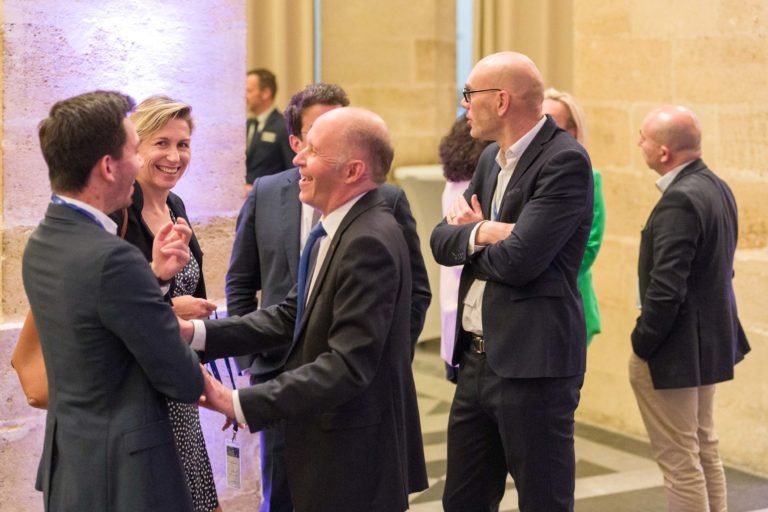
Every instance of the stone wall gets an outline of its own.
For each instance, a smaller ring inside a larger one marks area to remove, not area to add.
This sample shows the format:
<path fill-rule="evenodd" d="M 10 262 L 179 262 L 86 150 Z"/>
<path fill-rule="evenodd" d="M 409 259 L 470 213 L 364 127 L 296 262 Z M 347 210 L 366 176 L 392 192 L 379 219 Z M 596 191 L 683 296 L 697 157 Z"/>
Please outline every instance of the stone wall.
<path fill-rule="evenodd" d="M 383 2 L 336 0 L 323 0 L 322 5 L 322 81 L 340 83 L 349 94 L 352 104 L 373 110 L 383 117 L 391 129 L 395 150 L 394 167 L 438 162 L 437 148 L 441 137 L 448 131 L 454 120 L 457 106 L 455 84 L 455 4 L 453 0 L 426 0 L 422 1 L 394 0 Z"/>
<path fill-rule="evenodd" d="M 184 199 L 205 254 L 206 282 L 211 298 L 223 304 L 224 276 L 230 252 L 236 214 L 240 207 L 244 161 L 244 125 L 243 77 L 245 73 L 245 0 L 200 0 L 153 3 L 130 1 L 75 2 L 6 0 L 0 2 L 2 72 L 0 76 L 2 152 L 0 162 L 2 212 L 0 285 L 3 293 L 0 314 L 0 414 L 0 511 L 42 511 L 42 498 L 33 487 L 43 437 L 44 413 L 27 407 L 9 363 L 21 319 L 28 309 L 21 281 L 21 253 L 28 237 L 43 215 L 50 196 L 47 173 L 38 145 L 36 127 L 56 100 L 94 89 L 118 89 L 131 95 L 138 101 L 154 93 L 164 93 L 191 103 L 197 124 L 192 143 L 193 161 L 176 190 Z M 220 416 L 204 412 L 204 429 L 224 503 L 247 502 L 252 510 L 258 502 L 257 437 L 241 435 L 249 463 L 246 467 L 247 490 L 239 493 L 226 490 L 223 463 L 223 434 L 219 434 Z"/>
<path fill-rule="evenodd" d="M 603 333 L 596 337 L 588 352 L 588 370 L 577 419 L 642 437 L 646 436 L 628 381 L 629 337 L 638 313 L 636 306 L 637 287 L 636 266 L 640 231 L 659 195 L 653 183 L 658 176 L 647 168 L 636 145 L 641 120 L 655 104 L 672 102 L 687 105 L 699 114 L 703 130 L 703 157 L 706 163 L 731 185 L 739 205 L 740 225 L 735 284 L 741 320 L 754 351 L 737 367 L 735 380 L 718 386 L 716 414 L 722 453 L 728 463 L 768 475 L 768 422 L 768 383 L 762 373 L 767 364 L 768 319 L 763 292 L 768 288 L 768 201 L 768 175 L 765 164 L 768 154 L 765 133 L 768 122 L 768 5 L 765 1 L 700 0 L 632 0 L 621 2 L 581 0 L 574 2 L 575 92 L 586 108 L 591 131 L 590 153 L 595 167 L 602 171 L 607 215 L 606 237 L 593 271 L 603 319 Z"/>

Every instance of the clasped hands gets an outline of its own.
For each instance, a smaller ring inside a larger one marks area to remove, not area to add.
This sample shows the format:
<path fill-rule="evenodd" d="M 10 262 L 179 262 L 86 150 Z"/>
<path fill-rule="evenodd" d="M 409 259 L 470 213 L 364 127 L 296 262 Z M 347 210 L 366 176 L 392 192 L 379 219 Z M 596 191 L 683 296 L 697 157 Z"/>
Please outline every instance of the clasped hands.
<path fill-rule="evenodd" d="M 201 364 L 200 366 L 204 379 L 204 389 L 203 394 L 198 401 L 198 405 L 222 414 L 227 418 L 221 430 L 225 430 L 237 421 L 234 406 L 233 395 L 233 391 L 220 382 L 210 374 L 206 368 Z"/>
<path fill-rule="evenodd" d="M 485 221 L 480 203 L 476 193 L 470 197 L 471 205 L 466 201 L 463 195 L 458 196 L 448 210 L 446 217 L 447 224 L 456 226 L 484 221 L 477 229 L 474 244 L 483 246 L 490 245 L 505 239 L 511 234 L 515 224 L 496 221 Z"/>

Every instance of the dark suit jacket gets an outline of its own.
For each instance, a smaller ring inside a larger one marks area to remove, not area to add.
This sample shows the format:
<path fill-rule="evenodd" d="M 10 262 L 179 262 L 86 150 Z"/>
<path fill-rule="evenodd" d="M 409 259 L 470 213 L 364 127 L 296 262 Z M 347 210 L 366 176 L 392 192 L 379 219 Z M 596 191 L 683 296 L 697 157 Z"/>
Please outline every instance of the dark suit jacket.
<path fill-rule="evenodd" d="M 454 364 L 459 364 L 462 352 L 468 348 L 468 337 L 461 325 L 465 297 L 474 279 L 486 280 L 482 320 L 488 363 L 497 374 L 506 378 L 563 377 L 579 375 L 585 371 L 586 349 L 584 316 L 576 279 L 589 233 L 593 214 L 593 186 L 591 166 L 587 152 L 547 116 L 547 120 L 520 159 L 506 189 L 499 221 L 516 223 L 512 234 L 504 240 L 468 255 L 468 245 L 470 234 L 476 223 L 459 226 L 448 225 L 444 219 L 432 232 L 431 245 L 434 256 L 439 264 L 447 266 L 464 265 L 460 282 L 454 357 Z M 465 195 L 467 202 L 476 193 L 486 218 L 490 218 L 491 203 L 500 166 L 494 160 L 500 146 L 491 143 L 484 151 Z"/>
<path fill-rule="evenodd" d="M 298 279 L 301 207 L 298 184 L 299 173 L 296 167 L 277 174 L 257 179 L 237 219 L 237 229 L 226 281 L 226 293 L 229 316 L 242 316 L 258 308 L 256 292 L 261 290 L 261 306 L 265 308 L 283 301 Z M 414 219 L 407 199 L 402 189 L 384 183 L 379 190 L 401 227 L 408 246 L 412 280 L 410 337 L 413 347 L 420 335 L 431 298 L 429 283 Z M 241 369 L 249 369 L 251 374 L 257 376 L 268 376 L 280 368 L 285 360 L 285 349 L 272 354 L 262 353 L 237 358 Z"/>
<path fill-rule="evenodd" d="M 730 188 L 698 159 L 684 168 L 666 190 L 652 212 L 642 232 L 638 270 L 642 310 L 632 334 L 633 351 L 648 362 L 655 389 L 678 388 L 713 384 L 734 378 L 733 367 L 750 349 L 738 318 L 732 281 L 734 256 L 738 232 L 736 204 Z"/>
<path fill-rule="evenodd" d="M 51 203 L 45 217 L 30 238 L 23 257 L 23 280 L 39 333 L 48 375 L 50 400 L 37 485 L 44 494 L 46 511 L 76 510 L 127 511 L 146 510 L 192 510 L 191 500 L 169 422 L 165 396 L 184 402 L 194 402 L 202 392 L 202 378 L 196 355 L 179 338 L 177 320 L 160 292 L 157 281 L 140 251 L 124 240 L 103 230 L 92 219 L 66 206 Z"/>
<path fill-rule="evenodd" d="M 154 235 L 143 220 L 141 214 L 143 206 L 143 192 L 138 182 L 135 182 L 131 205 L 128 209 L 128 224 L 125 239 L 140 249 L 148 261 L 152 261 L 152 247 L 154 240 Z M 206 298 L 206 292 L 205 283 L 202 271 L 203 265 L 203 253 L 194 232 L 189 244 L 191 255 L 196 259 L 201 271 L 199 280 L 193 296 L 199 298 Z M 191 227 L 191 223 L 187 214 L 184 203 L 180 197 L 170 191 L 167 204 L 176 218 L 184 218 Z M 122 220 L 122 210 L 109 215 L 120 227 Z M 171 284 L 168 296 L 173 296 L 175 288 L 175 279 Z"/>
<path fill-rule="evenodd" d="M 295 153 L 290 146 L 283 116 L 276 108 L 267 118 L 264 128 L 253 136 L 251 143 L 246 150 L 246 183 L 251 184 L 258 177 L 274 174 L 291 167 Z"/>
<path fill-rule="evenodd" d="M 315 281 L 296 339 L 286 364 L 286 371 L 271 380 L 240 391 L 240 399 L 250 430 L 257 431 L 285 419 L 287 475 L 297 511 L 383 511 L 406 510 L 408 494 L 427 487 L 417 403 L 411 367 L 409 322 L 411 287 L 409 256 L 403 234 L 377 190 L 365 194 L 346 215 L 334 237 Z M 271 345 L 289 344 L 294 332 L 296 297 L 295 286 L 283 303 L 242 316 L 206 322 L 206 359 L 263 351 Z"/>

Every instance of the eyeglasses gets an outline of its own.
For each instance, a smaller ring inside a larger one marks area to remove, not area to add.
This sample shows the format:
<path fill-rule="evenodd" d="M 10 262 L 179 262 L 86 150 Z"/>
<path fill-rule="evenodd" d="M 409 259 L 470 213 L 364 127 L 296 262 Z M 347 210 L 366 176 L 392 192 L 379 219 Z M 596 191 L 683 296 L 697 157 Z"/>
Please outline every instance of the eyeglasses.
<path fill-rule="evenodd" d="M 465 87 L 462 91 L 463 98 L 467 103 L 471 103 L 471 95 L 476 93 L 494 91 L 498 92 L 503 89 L 495 88 L 476 90 L 471 90 Z"/>

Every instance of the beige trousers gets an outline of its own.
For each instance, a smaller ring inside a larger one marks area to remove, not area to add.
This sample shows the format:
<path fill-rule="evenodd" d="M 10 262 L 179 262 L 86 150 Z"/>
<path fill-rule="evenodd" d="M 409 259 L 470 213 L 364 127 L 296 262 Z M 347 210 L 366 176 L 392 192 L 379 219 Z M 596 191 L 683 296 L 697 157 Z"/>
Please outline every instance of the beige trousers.
<path fill-rule="evenodd" d="M 630 380 L 655 458 L 663 474 L 669 512 L 727 512 L 727 497 L 725 476 L 718 450 L 718 441 L 713 420 L 714 385 L 674 389 L 654 389 L 648 364 L 633 353 L 629 365 Z"/>

